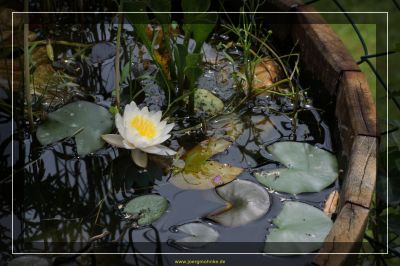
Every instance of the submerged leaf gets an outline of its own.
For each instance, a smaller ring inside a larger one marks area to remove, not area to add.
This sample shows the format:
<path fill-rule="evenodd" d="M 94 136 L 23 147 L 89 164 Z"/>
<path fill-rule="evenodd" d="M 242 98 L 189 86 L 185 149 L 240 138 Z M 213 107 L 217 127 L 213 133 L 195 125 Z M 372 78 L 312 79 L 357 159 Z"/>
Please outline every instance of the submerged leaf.
<path fill-rule="evenodd" d="M 187 172 L 183 171 L 175 174 L 170 178 L 170 182 L 177 187 L 184 189 L 210 189 L 230 182 L 238 176 L 244 169 L 213 161 L 206 161 L 201 167 L 200 172 Z"/>
<path fill-rule="evenodd" d="M 105 108 L 90 102 L 81 101 L 77 101 L 64 106 L 48 115 L 48 120 L 39 126 L 36 133 L 37 138 L 42 145 L 47 145 L 65 138 L 75 136 L 78 155 L 84 155 L 93 152 L 102 147 L 104 143 L 101 138 L 101 135 L 108 133 L 113 129 L 113 121 L 112 116 Z"/>
<path fill-rule="evenodd" d="M 228 141 L 221 138 L 211 138 L 203 141 L 187 152 L 185 156 L 185 172 L 196 172 L 200 171 L 201 166 L 212 156 L 225 150 L 232 144 Z"/>
<path fill-rule="evenodd" d="M 284 203 L 281 213 L 272 221 L 278 228 L 272 228 L 267 236 L 264 252 L 271 253 L 308 253 L 318 250 L 322 245 L 333 224 L 330 218 L 320 210 L 307 204 L 293 201 L 288 201 Z"/>
<path fill-rule="evenodd" d="M 208 90 L 199 88 L 200 89 L 196 89 L 194 96 L 194 107 L 196 111 L 200 111 L 208 113 L 210 115 L 214 115 L 221 112 L 224 108 L 224 104 L 221 99 L 220 99 L 214 95 L 209 91 Z"/>
<path fill-rule="evenodd" d="M 252 182 L 244 180 L 236 180 L 228 184 L 217 188 L 216 190 L 220 197 L 228 202 L 228 206 L 222 209 L 208 215 L 208 218 L 213 220 L 226 226 L 234 227 L 250 223 L 262 217 L 269 210 L 270 204 L 270 200 L 268 192 L 262 187 Z"/>
<path fill-rule="evenodd" d="M 287 168 L 281 168 L 255 173 L 255 176 L 259 182 L 274 190 L 295 194 L 306 192 L 319 192 L 334 182 L 338 175 L 338 166 L 336 158 L 333 154 L 319 148 L 306 143 L 292 142 L 278 142 L 269 146 L 268 150 L 278 162 L 282 163 Z"/>
<path fill-rule="evenodd" d="M 140 225 L 148 225 L 152 223 L 161 217 L 164 212 L 168 209 L 169 204 L 167 200 L 163 197 L 158 195 L 150 194 L 148 195 L 140 196 L 129 201 L 124 208 L 124 212 L 125 212 L 133 216 L 139 216 L 138 223 Z"/>
<path fill-rule="evenodd" d="M 205 224 L 198 222 L 193 222 L 178 226 L 176 229 L 180 232 L 187 234 L 188 236 L 179 239 L 175 241 L 183 246 L 193 248 L 197 247 L 201 247 L 209 243 L 214 242 L 219 238 L 219 234 L 216 230 L 209 226 Z"/>
<path fill-rule="evenodd" d="M 220 138 L 210 138 L 210 139 L 203 141 L 187 152 L 188 153 L 184 156 L 185 164 L 183 171 L 176 173 L 170 178 L 170 182 L 181 189 L 209 189 L 230 182 L 243 171 L 243 169 L 214 161 L 207 161 L 210 157 L 227 149 L 231 144 L 231 142 Z"/>

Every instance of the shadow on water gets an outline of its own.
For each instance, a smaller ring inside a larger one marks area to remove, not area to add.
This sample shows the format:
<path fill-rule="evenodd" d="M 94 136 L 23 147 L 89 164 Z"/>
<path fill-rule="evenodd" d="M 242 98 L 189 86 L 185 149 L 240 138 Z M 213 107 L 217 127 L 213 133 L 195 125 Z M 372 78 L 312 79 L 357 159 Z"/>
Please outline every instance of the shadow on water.
<path fill-rule="evenodd" d="M 214 190 L 180 190 L 168 182 L 170 161 L 152 155 L 148 170 L 139 169 L 133 164 L 127 151 L 107 147 L 81 158 L 77 156 L 74 137 L 41 148 L 35 137 L 28 134 L 22 120 L 12 120 L 9 114 L 1 112 L 0 116 L 1 138 L 1 164 L 3 171 L 1 181 L 1 192 L 2 247 L 11 245 L 11 231 L 2 224 L 10 224 L 11 202 L 11 166 L 14 162 L 14 252 L 39 253 L 122 253 L 118 255 L 87 254 L 83 255 L 58 255 L 42 257 L 46 260 L 51 259 L 54 264 L 76 263 L 80 265 L 173 265 L 176 259 L 203 259 L 201 253 L 222 251 L 262 253 L 267 230 L 272 226 L 271 221 L 280 211 L 284 200 L 295 199 L 321 208 L 328 194 L 338 187 L 337 183 L 318 193 L 306 193 L 296 196 L 270 191 L 272 205 L 267 214 L 249 225 L 232 228 L 226 227 L 206 219 L 207 214 L 225 205 Z M 270 143 L 283 140 L 305 141 L 330 151 L 333 150 L 329 128 L 319 110 L 308 104 L 298 116 L 296 130 L 293 130 L 293 119 L 282 113 L 291 108 L 290 104 L 279 98 L 268 98 L 253 106 L 247 106 L 240 112 L 240 118 L 246 126 L 230 149 L 213 157 L 217 161 L 244 168 L 244 172 L 237 178 L 257 182 L 251 173 L 256 170 L 278 167 L 266 149 Z M 52 32 L 55 39 L 65 37 L 65 28 L 69 28 L 67 35 L 71 40 L 93 44 L 90 55 L 81 61 L 68 61 L 74 51 L 70 48 L 60 47 L 58 52 L 60 56 L 56 61 L 57 66 L 74 74 L 83 92 L 74 94 L 66 103 L 79 99 L 89 100 L 106 107 L 110 106 L 114 81 L 115 27 L 112 18 L 103 18 L 103 23 L 89 26 L 90 30 L 76 30 L 79 25 L 56 25 Z M 151 226 L 135 228 L 119 209 L 121 205 L 136 196 L 151 193 L 160 194 L 170 202 L 170 209 Z M 188 250 L 172 244 L 179 236 L 171 228 L 192 221 L 203 221 L 220 233 L 219 243 L 211 244 L 202 250 Z M 149 105 L 152 110 L 158 110 L 166 99 L 156 83 L 140 83 L 144 88 L 143 104 Z M 288 257 L 256 255 L 260 264 L 277 265 L 288 262 L 298 265 L 304 265 L 312 260 L 313 255 Z M 171 140 L 171 146 L 188 148 L 206 137 L 206 133 L 202 128 L 186 136 L 174 136 Z M 228 88 L 215 88 L 215 70 L 209 69 L 202 78 L 202 87 L 213 87 L 222 98 L 230 99 Z M 125 34 L 125 44 L 121 54 L 122 64 L 127 60 L 126 48 L 130 46 L 134 58 L 139 52 L 131 35 L 132 28 L 126 23 Z M 46 110 L 55 109 L 66 102 L 54 103 L 45 100 L 42 104 Z M 195 252 L 199 255 L 176 255 L 142 254 L 140 253 L 176 253 Z M 154 65 L 144 69 L 142 64 L 135 67 L 146 74 L 154 73 Z M 129 96 L 131 84 L 123 83 L 124 94 Z M 182 129 L 192 122 L 188 120 L 177 123 Z M 2 260 L 7 261 L 13 256 L 8 252 L 4 252 Z M 223 255 L 206 255 L 208 259 L 222 259 Z M 238 257 L 237 262 L 246 264 L 246 258 Z M 2 92 L 2 97 L 9 103 L 11 98 Z M 11 145 L 14 145 L 14 159 L 10 155 Z M 13 122 L 15 132 L 9 131 Z M 230 255 L 225 258 L 230 261 L 234 256 Z M 139 74 L 132 72 L 132 79 Z M 10 137 L 14 133 L 14 143 Z"/>

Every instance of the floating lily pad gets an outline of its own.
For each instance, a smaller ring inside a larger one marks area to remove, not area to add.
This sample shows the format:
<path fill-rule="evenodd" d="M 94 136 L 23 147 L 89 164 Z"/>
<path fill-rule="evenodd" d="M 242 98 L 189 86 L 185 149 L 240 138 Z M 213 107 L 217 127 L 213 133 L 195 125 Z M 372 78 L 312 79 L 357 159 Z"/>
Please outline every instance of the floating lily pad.
<path fill-rule="evenodd" d="M 133 216 L 139 215 L 138 224 L 142 226 L 151 224 L 152 223 L 161 217 L 164 212 L 168 209 L 169 204 L 167 200 L 163 197 L 158 195 L 149 194 L 149 195 L 140 196 L 131 200 L 126 204 L 124 208 L 124 212 Z"/>
<path fill-rule="evenodd" d="M 232 143 L 228 141 L 221 138 L 210 138 L 200 143 L 187 152 L 184 157 L 185 163 L 185 172 L 196 172 L 200 171 L 202 166 L 209 158 L 218 153 L 222 152 L 228 148 Z"/>
<path fill-rule="evenodd" d="M 178 226 L 176 229 L 180 232 L 187 234 L 188 236 L 179 239 L 175 241 L 183 246 L 193 248 L 205 246 L 208 243 L 214 242 L 219 238 L 219 234 L 216 230 L 209 226 L 199 222 L 193 222 Z"/>
<path fill-rule="evenodd" d="M 283 208 L 279 215 L 273 220 L 273 224 L 278 227 L 271 229 L 266 239 L 266 243 L 264 248 L 264 252 L 271 253 L 307 253 L 315 251 L 321 247 L 333 224 L 330 218 L 322 211 L 314 207 L 307 204 L 293 201 L 288 201 L 284 203 Z"/>
<path fill-rule="evenodd" d="M 225 184 L 231 181 L 243 171 L 243 169 L 214 161 L 207 161 L 210 157 L 227 149 L 231 144 L 231 142 L 220 138 L 211 138 L 200 143 L 190 150 L 184 157 L 184 163 L 185 165 L 183 171 L 176 173 L 170 178 L 170 182 L 181 189 L 208 189 Z"/>
<path fill-rule="evenodd" d="M 106 109 L 93 103 L 82 101 L 77 101 L 66 105 L 48 115 L 48 120 L 38 127 L 36 135 L 39 141 L 43 145 L 47 145 L 71 136 L 75 136 L 78 154 L 82 156 L 93 152 L 102 147 L 104 143 L 101 138 L 102 134 L 110 133 L 113 127 L 113 117 Z"/>
<path fill-rule="evenodd" d="M 196 89 L 194 96 L 194 106 L 196 111 L 201 111 L 209 114 L 210 115 L 214 115 L 221 112 L 224 108 L 224 104 L 221 99 L 220 99 L 214 95 L 209 91 L 208 90 L 199 88 L 200 89 Z"/>
<path fill-rule="evenodd" d="M 275 160 L 283 164 L 287 168 L 281 168 L 255 173 L 255 176 L 259 182 L 276 191 L 285 192 L 295 194 L 306 192 L 319 192 L 334 182 L 338 175 L 338 166 L 336 158 L 333 154 L 319 148 L 306 143 L 292 142 L 278 142 L 267 147 Z"/>
<path fill-rule="evenodd" d="M 234 227 L 250 223 L 265 215 L 269 209 L 270 205 L 270 198 L 268 192 L 262 187 L 252 182 L 244 180 L 236 180 L 228 184 L 217 188 L 216 190 L 220 197 L 227 201 L 228 203 L 227 207 L 216 211 L 208 215 L 208 218 L 213 220 L 226 226 Z"/>
<path fill-rule="evenodd" d="M 231 182 L 237 176 L 242 173 L 243 169 L 214 161 L 206 161 L 201 167 L 200 172 L 187 172 L 183 171 L 175 174 L 170 178 L 170 182 L 177 187 L 184 189 L 210 189 L 215 187 L 221 185 Z"/>

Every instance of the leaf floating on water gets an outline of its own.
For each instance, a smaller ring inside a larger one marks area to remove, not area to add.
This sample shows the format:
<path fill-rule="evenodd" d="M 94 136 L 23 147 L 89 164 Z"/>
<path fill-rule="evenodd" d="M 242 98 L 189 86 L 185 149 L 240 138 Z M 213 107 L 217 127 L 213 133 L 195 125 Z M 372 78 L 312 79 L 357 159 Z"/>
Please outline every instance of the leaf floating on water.
<path fill-rule="evenodd" d="M 36 133 L 37 138 L 42 145 L 48 145 L 65 138 L 74 136 L 76 141 L 77 149 L 78 154 L 82 156 L 95 151 L 102 147 L 104 143 L 101 138 L 101 135 L 110 133 L 113 127 L 113 117 L 106 109 L 98 105 L 89 102 L 81 101 L 77 101 L 64 106 L 48 115 L 48 120 L 39 126 Z"/>
<path fill-rule="evenodd" d="M 140 196 L 133 199 L 126 204 L 124 208 L 124 212 L 133 216 L 139 216 L 138 224 L 142 226 L 151 224 L 152 223 L 160 218 L 164 212 L 168 209 L 169 205 L 168 201 L 163 197 L 158 195 L 150 194 L 148 195 Z"/>
<path fill-rule="evenodd" d="M 224 104 L 221 99 L 220 99 L 213 94 L 209 91 L 208 90 L 199 88 L 200 89 L 196 89 L 194 96 L 194 107 L 196 111 L 201 111 L 209 114 L 210 115 L 214 115 L 219 113 L 223 110 L 224 106 Z"/>
<path fill-rule="evenodd" d="M 203 141 L 194 147 L 186 153 L 185 157 L 185 172 L 197 172 L 201 170 L 201 166 L 211 157 L 216 154 L 222 152 L 228 148 L 232 143 L 228 141 L 221 138 L 210 138 L 210 139 Z"/>
<path fill-rule="evenodd" d="M 209 243 L 214 242 L 219 238 L 219 234 L 216 230 L 209 226 L 199 222 L 193 222 L 178 226 L 176 229 L 180 232 L 187 234 L 188 236 L 184 237 L 180 239 L 176 240 L 176 242 L 183 246 L 190 248 L 196 248 L 204 246 Z"/>
<path fill-rule="evenodd" d="M 228 184 L 217 188 L 216 190 L 220 197 L 227 201 L 228 205 L 227 207 L 216 211 L 208 215 L 208 218 L 213 220 L 226 226 L 234 227 L 250 223 L 260 218 L 268 212 L 270 205 L 270 198 L 268 192 L 262 187 L 252 182 L 244 180 L 236 180 Z"/>
<path fill-rule="evenodd" d="M 210 138 L 210 139 L 203 141 L 187 152 L 188 153 L 184 156 L 185 164 L 183 171 L 176 173 L 170 178 L 170 182 L 181 189 L 208 189 L 225 184 L 231 181 L 243 171 L 243 169 L 214 161 L 207 161 L 210 157 L 227 149 L 231 144 L 231 142 L 220 138 Z"/>
<path fill-rule="evenodd" d="M 319 192 L 334 182 L 338 175 L 338 166 L 336 158 L 333 154 L 319 148 L 306 143 L 294 142 L 278 142 L 273 144 L 268 147 L 268 151 L 271 153 L 275 160 L 283 164 L 287 168 L 281 168 L 255 173 L 255 176 L 259 182 L 273 190 L 295 194 L 306 192 Z"/>
<path fill-rule="evenodd" d="M 277 217 L 273 220 L 273 224 L 277 226 L 277 228 L 272 228 L 267 236 L 264 252 L 271 253 L 307 253 L 315 251 L 321 247 L 333 224 L 330 218 L 325 213 L 318 209 L 307 204 L 293 201 L 288 201 L 284 203 L 282 210 Z"/>
<path fill-rule="evenodd" d="M 238 175 L 242 173 L 243 169 L 214 161 L 206 161 L 200 168 L 199 172 L 187 172 L 183 171 L 175 174 L 170 178 L 170 182 L 177 187 L 184 189 L 210 189 L 215 187 L 221 185 L 228 183 L 235 179 Z"/>

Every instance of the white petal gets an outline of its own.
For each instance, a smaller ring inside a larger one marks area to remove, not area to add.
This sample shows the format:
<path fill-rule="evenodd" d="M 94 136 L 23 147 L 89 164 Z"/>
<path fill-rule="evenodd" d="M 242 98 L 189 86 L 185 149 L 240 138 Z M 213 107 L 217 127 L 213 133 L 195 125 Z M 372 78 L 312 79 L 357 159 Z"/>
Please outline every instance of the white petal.
<path fill-rule="evenodd" d="M 156 139 L 158 140 L 154 142 L 156 143 L 154 144 L 158 144 L 162 143 L 171 137 L 171 135 L 169 134 L 165 134 L 167 135 L 162 135 Z"/>
<path fill-rule="evenodd" d="M 138 108 L 135 102 L 133 100 L 131 103 L 126 105 L 124 111 L 124 117 L 127 114 L 137 112 Z"/>
<path fill-rule="evenodd" d="M 160 123 L 162 115 L 162 112 L 160 111 L 156 111 L 158 112 L 154 113 L 152 117 L 154 122 L 156 122 L 158 124 Z"/>
<path fill-rule="evenodd" d="M 123 138 L 127 138 L 125 137 L 126 133 L 125 135 L 125 130 L 123 122 L 123 118 L 122 117 L 118 112 L 115 117 L 115 123 L 119 133 Z"/>
<path fill-rule="evenodd" d="M 168 134 L 174 127 L 176 125 L 173 123 L 166 125 L 163 130 L 164 134 Z"/>
<path fill-rule="evenodd" d="M 147 153 L 144 152 L 139 149 L 135 149 L 131 151 L 131 157 L 135 164 L 139 166 L 139 167 L 146 168 L 148 160 Z"/>
<path fill-rule="evenodd" d="M 142 148 L 143 151 L 148 153 L 162 155 L 166 156 L 169 155 L 173 155 L 177 152 L 165 146 L 161 145 L 154 145 L 156 146 L 145 147 L 147 148 Z"/>
<path fill-rule="evenodd" d="M 149 113 L 150 114 L 147 106 L 144 107 L 140 110 L 143 115 L 147 117 L 149 117 Z"/>
<path fill-rule="evenodd" d="M 124 141 L 123 137 L 121 135 L 115 134 L 106 134 L 101 136 L 104 141 L 114 146 L 121 148 L 125 148 L 123 141 Z"/>
<path fill-rule="evenodd" d="M 132 143 L 131 143 L 125 139 L 123 141 L 124 148 L 129 149 L 136 149 L 136 146 Z"/>

